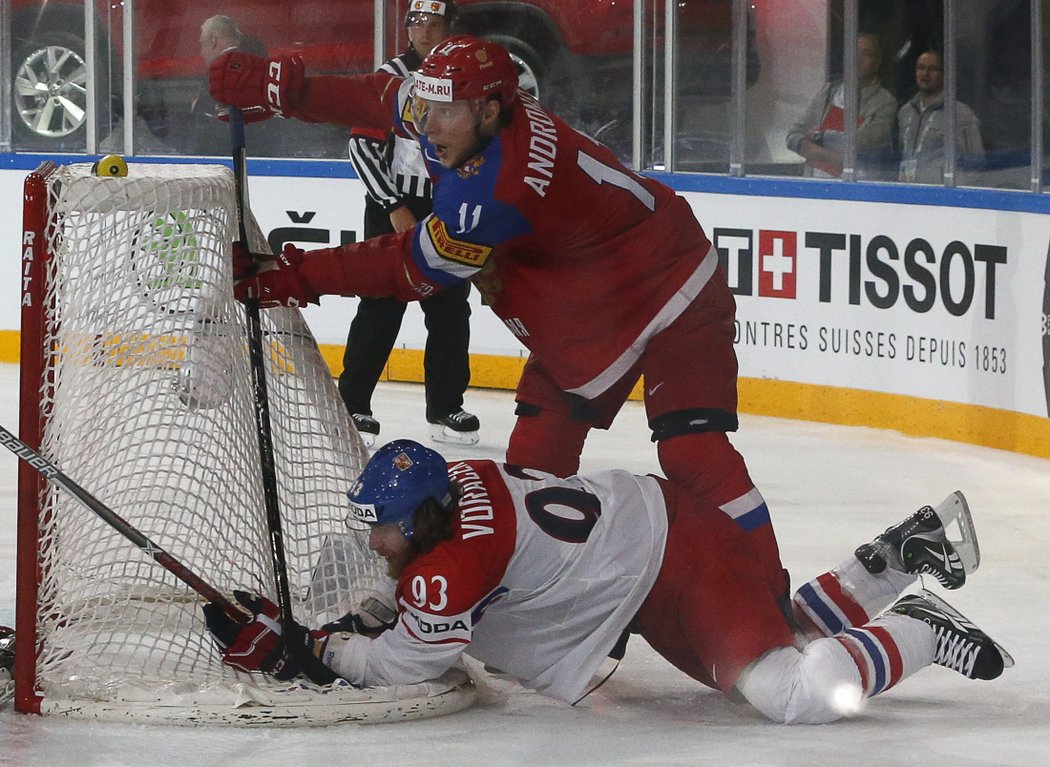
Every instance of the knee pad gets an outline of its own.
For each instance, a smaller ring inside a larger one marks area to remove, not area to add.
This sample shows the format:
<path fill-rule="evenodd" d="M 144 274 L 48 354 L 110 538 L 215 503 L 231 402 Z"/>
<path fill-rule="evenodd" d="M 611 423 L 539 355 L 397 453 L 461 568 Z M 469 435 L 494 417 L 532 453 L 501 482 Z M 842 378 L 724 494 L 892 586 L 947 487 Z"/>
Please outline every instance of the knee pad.
<path fill-rule="evenodd" d="M 735 413 L 715 408 L 695 408 L 666 413 L 652 419 L 649 423 L 652 434 L 651 441 L 656 442 L 685 434 L 712 432 L 729 432 L 738 430 L 738 419 Z"/>
<path fill-rule="evenodd" d="M 865 700 L 858 671 L 848 653 L 836 640 L 828 638 L 809 643 L 801 653 L 794 647 L 779 648 L 766 653 L 741 676 L 737 688 L 752 705 L 772 720 L 788 724 L 824 724 L 858 713 Z"/>

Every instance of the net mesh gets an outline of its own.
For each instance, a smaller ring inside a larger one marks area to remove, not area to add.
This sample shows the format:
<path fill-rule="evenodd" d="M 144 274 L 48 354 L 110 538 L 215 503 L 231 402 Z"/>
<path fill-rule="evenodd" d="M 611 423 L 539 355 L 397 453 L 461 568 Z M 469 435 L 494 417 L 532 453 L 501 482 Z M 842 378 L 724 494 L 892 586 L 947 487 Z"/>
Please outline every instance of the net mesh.
<path fill-rule="evenodd" d="M 41 452 L 75 481 L 219 590 L 249 589 L 275 598 L 255 421 L 244 309 L 233 298 L 229 247 L 238 230 L 232 173 L 220 166 L 134 165 L 126 178 L 95 177 L 86 163 L 62 167 L 50 177 L 45 317 L 45 372 L 40 389 L 40 409 L 45 422 Z M 222 666 L 203 624 L 199 596 L 142 553 L 116 531 L 53 486 L 45 485 L 39 511 L 38 687 L 46 698 L 116 700 L 133 688 L 144 699 L 211 694 L 215 689 L 278 686 L 259 675 L 242 675 Z M 343 493 L 368 458 L 320 354 L 298 310 L 263 310 L 263 341 L 288 571 L 295 617 L 309 626 L 340 616 L 381 576 L 361 530 L 347 526 Z M 266 245 L 253 221 L 248 228 L 255 250 Z"/>

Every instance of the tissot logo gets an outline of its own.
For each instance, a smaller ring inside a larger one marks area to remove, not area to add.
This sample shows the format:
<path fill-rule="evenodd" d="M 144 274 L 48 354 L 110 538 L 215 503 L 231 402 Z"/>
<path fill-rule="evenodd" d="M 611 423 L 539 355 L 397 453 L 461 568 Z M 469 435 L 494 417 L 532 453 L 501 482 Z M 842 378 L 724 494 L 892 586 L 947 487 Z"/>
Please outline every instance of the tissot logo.
<path fill-rule="evenodd" d="M 883 234 L 868 238 L 862 235 L 833 232 L 758 230 L 722 228 L 713 230 L 713 242 L 732 289 L 736 295 L 794 299 L 814 294 L 819 302 L 874 306 L 883 310 L 902 304 L 915 313 L 926 313 L 939 306 L 953 316 L 963 316 L 974 310 L 988 320 L 996 317 L 997 269 L 1008 262 L 1008 249 L 1003 246 L 955 240 L 940 246 L 921 236 L 904 241 Z"/>
<path fill-rule="evenodd" d="M 795 232 L 761 230 L 759 234 L 759 250 L 758 254 L 759 274 L 759 295 L 764 296 L 790 298 L 796 298 L 796 236 Z"/>

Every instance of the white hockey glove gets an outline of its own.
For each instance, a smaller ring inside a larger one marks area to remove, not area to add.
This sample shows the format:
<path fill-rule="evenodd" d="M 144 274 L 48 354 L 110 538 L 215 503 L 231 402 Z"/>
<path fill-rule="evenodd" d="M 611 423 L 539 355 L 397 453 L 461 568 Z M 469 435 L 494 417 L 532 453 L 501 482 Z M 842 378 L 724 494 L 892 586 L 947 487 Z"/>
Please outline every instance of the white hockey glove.
<path fill-rule="evenodd" d="M 391 596 L 382 592 L 370 590 L 356 608 L 339 619 L 324 625 L 321 629 L 329 633 L 349 632 L 356 633 L 373 638 L 395 626 L 398 618 L 398 613 Z"/>

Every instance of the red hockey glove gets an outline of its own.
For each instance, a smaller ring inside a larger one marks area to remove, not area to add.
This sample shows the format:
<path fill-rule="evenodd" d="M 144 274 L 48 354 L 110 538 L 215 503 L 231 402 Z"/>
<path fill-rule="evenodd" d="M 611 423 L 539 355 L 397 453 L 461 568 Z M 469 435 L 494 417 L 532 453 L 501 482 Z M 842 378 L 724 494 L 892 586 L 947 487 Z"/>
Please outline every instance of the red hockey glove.
<path fill-rule="evenodd" d="M 283 251 L 276 256 L 268 253 L 253 253 L 240 241 L 233 241 L 232 246 L 232 271 L 234 280 L 238 281 L 255 275 L 266 268 L 271 268 L 275 265 L 279 268 L 289 268 L 297 271 L 305 256 L 305 252 L 287 242 Z"/>
<path fill-rule="evenodd" d="M 256 274 L 259 270 L 260 262 L 272 260 L 272 256 L 253 254 L 240 241 L 234 241 L 232 247 L 232 272 L 234 281 L 239 281 Z"/>
<path fill-rule="evenodd" d="M 284 653 L 281 639 L 282 631 L 279 607 L 269 599 L 242 591 L 233 591 L 233 597 L 253 614 L 253 620 L 246 624 L 238 623 L 228 616 L 222 608 L 212 602 L 203 606 L 206 625 L 222 654 L 223 663 L 239 670 L 248 672 L 259 671 L 274 673 L 283 667 Z"/>
<path fill-rule="evenodd" d="M 324 631 L 314 634 L 296 622 L 286 627 L 282 625 L 279 607 L 268 599 L 242 591 L 233 591 L 234 598 L 254 615 L 253 620 L 246 624 L 237 623 L 216 604 L 210 603 L 203 606 L 206 625 L 222 655 L 223 663 L 238 670 L 247 672 L 260 671 L 272 674 L 276 679 L 287 680 L 301 674 L 317 684 L 329 684 L 338 676 L 313 655 L 314 639 L 328 636 Z"/>
<path fill-rule="evenodd" d="M 244 113 L 246 122 L 263 119 L 271 113 L 287 118 L 291 115 L 303 89 L 305 78 L 305 68 L 300 56 L 279 56 L 269 60 L 233 49 L 222 54 L 212 62 L 209 71 L 209 92 L 217 102 L 240 108 Z"/>
<path fill-rule="evenodd" d="M 284 250 L 276 256 L 269 257 L 278 268 L 259 272 L 236 283 L 234 290 L 236 299 L 243 302 L 253 299 L 258 300 L 260 307 L 288 306 L 293 307 L 319 302 L 319 294 L 312 290 L 297 272 L 305 256 L 305 252 L 289 243 L 285 245 Z M 237 256 L 235 252 L 235 271 L 237 268 Z M 245 262 L 242 255 L 241 261 L 242 267 Z"/>

